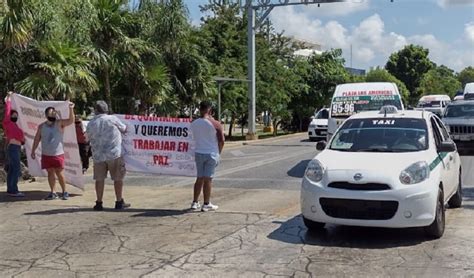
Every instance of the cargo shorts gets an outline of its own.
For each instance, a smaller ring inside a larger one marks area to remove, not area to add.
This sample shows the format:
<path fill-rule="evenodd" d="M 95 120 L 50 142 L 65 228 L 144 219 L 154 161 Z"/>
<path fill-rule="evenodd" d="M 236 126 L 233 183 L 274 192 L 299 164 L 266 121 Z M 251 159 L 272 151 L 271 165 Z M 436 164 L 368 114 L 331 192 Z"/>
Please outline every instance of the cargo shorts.
<path fill-rule="evenodd" d="M 106 161 L 100 162 L 94 162 L 94 171 L 93 176 L 94 180 L 99 181 L 104 181 L 107 177 L 107 172 L 109 172 L 112 180 L 115 181 L 123 181 L 126 173 L 125 163 L 123 157 L 120 157 L 113 160 Z"/>

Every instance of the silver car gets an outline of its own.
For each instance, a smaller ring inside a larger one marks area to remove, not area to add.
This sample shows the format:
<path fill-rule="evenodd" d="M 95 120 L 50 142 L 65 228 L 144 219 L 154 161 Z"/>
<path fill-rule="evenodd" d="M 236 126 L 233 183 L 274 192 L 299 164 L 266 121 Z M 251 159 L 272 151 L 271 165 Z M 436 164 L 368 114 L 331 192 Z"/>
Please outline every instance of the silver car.
<path fill-rule="evenodd" d="M 443 122 L 447 127 L 450 133 L 451 138 L 455 141 L 458 149 L 463 152 L 467 151 L 468 152 L 474 150 L 474 100 L 465 100 L 463 101 L 458 101 L 450 103 L 447 107 L 444 113 L 443 118 Z"/>

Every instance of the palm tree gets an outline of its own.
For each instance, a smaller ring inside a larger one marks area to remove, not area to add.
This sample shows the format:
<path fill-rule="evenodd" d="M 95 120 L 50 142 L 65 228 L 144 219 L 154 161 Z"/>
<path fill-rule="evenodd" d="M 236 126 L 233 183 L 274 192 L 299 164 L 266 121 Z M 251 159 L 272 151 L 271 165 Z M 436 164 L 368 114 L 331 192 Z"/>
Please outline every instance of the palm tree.
<path fill-rule="evenodd" d="M 86 95 L 98 90 L 98 85 L 95 74 L 93 72 L 93 61 L 83 53 L 81 49 L 68 43 L 54 43 L 50 42 L 37 46 L 40 53 L 40 61 L 36 62 L 32 64 L 34 70 L 29 76 L 15 84 L 16 89 L 27 95 L 31 96 L 38 99 L 62 99 L 85 98 Z"/>
<path fill-rule="evenodd" d="M 152 34 L 152 41 L 159 46 L 162 57 L 164 62 L 168 68 L 173 91 L 176 95 L 181 107 L 182 113 L 186 109 L 192 109 L 193 105 L 198 101 L 209 96 L 211 93 L 215 93 L 215 85 L 210 74 L 210 67 L 207 61 L 200 53 L 196 43 L 197 38 L 193 36 L 192 28 L 188 21 L 187 12 L 182 0 L 175 0 L 159 4 L 161 9 L 156 9 L 155 14 L 149 16 L 158 19 L 157 23 Z"/>
<path fill-rule="evenodd" d="M 7 0 L 5 5 L 3 7 L 2 30 L 1 29 L 2 39 L 3 44 L 7 48 L 14 47 L 18 47 L 25 48 L 30 41 L 32 37 L 33 16 L 31 12 L 26 4 L 24 0 Z"/>
<path fill-rule="evenodd" d="M 138 38 L 127 38 L 124 44 L 120 45 L 113 57 L 113 64 L 117 66 L 118 75 L 121 76 L 121 83 L 124 83 L 132 97 L 130 100 L 134 100 L 139 99 L 148 106 L 155 104 L 162 104 L 168 97 L 168 93 L 171 89 L 168 71 L 165 65 L 161 62 L 159 53 L 152 45 Z M 129 105 L 129 113 L 135 113 L 133 105 Z"/>
<path fill-rule="evenodd" d="M 101 79 L 105 95 L 105 99 L 112 111 L 111 82 L 111 73 L 114 67 L 112 59 L 114 53 L 120 44 L 126 41 L 127 37 L 122 30 L 121 27 L 127 24 L 127 19 L 125 11 L 121 7 L 127 2 L 122 0 L 98 0 L 94 3 L 97 14 L 97 23 L 92 27 L 91 38 L 93 43 L 96 48 L 106 54 L 106 58 L 100 66 L 101 70 Z"/>

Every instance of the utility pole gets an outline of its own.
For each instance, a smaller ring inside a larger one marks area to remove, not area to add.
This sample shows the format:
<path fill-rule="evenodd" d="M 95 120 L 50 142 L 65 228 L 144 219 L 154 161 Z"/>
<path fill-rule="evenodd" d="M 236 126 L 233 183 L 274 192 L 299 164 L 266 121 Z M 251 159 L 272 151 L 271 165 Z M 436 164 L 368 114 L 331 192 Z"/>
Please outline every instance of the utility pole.
<path fill-rule="evenodd" d="M 249 101 L 248 114 L 248 133 L 246 137 L 247 140 L 254 140 L 258 139 L 256 131 L 256 78 L 255 74 L 256 70 L 255 63 L 255 18 L 256 10 L 250 3 L 247 7 L 247 14 L 248 20 L 247 24 L 248 32 L 248 80 L 250 81 L 248 87 L 248 95 Z"/>
<path fill-rule="evenodd" d="M 353 68 L 352 60 L 353 56 L 351 55 L 353 55 L 352 44 L 350 44 L 350 67 Z"/>
<path fill-rule="evenodd" d="M 246 138 L 249 140 L 259 139 L 256 133 L 256 100 L 255 55 L 255 32 L 264 22 L 274 7 L 304 5 L 317 4 L 319 8 L 323 4 L 347 2 L 351 0 L 229 0 L 229 3 L 238 3 L 243 11 L 247 12 L 248 20 L 247 34 L 248 40 L 248 77 L 249 81 L 248 94 L 249 101 L 248 124 L 249 129 Z M 263 10 L 262 15 L 256 18 L 256 10 Z M 215 3 L 221 0 L 213 0 Z M 392 3 L 394 0 L 390 0 Z"/>

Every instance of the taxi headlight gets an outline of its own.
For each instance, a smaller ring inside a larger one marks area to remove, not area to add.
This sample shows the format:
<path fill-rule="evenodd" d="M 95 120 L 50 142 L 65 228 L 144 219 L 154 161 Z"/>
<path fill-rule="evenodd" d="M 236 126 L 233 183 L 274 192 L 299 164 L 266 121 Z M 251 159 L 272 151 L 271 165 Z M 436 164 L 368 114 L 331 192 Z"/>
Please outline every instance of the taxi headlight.
<path fill-rule="evenodd" d="M 399 178 L 401 183 L 406 184 L 416 184 L 421 182 L 429 178 L 430 173 L 430 169 L 428 163 L 424 161 L 420 161 L 415 163 L 414 163 L 401 172 Z"/>
<path fill-rule="evenodd" d="M 305 172 L 305 176 L 310 180 L 314 182 L 320 182 L 322 179 L 325 171 L 323 165 L 316 159 L 314 159 L 309 162 Z"/>

